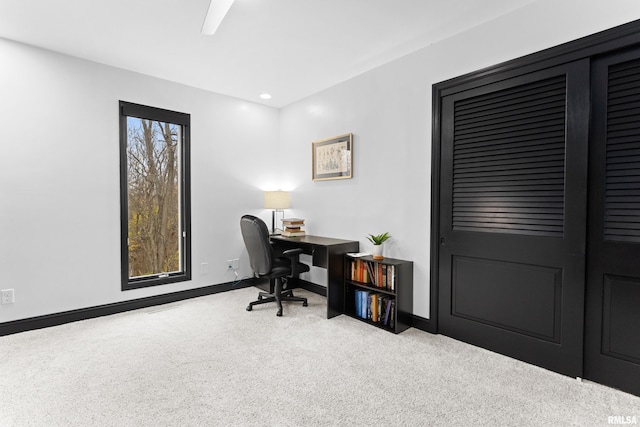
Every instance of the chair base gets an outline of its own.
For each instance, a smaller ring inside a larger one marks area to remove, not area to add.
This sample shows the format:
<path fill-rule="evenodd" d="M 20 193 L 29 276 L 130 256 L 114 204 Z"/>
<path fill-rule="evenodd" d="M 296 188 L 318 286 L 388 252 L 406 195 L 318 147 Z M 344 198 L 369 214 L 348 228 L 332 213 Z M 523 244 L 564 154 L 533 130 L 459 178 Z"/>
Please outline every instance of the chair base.
<path fill-rule="evenodd" d="M 276 292 L 269 293 L 267 292 L 260 292 L 257 300 L 249 303 L 246 309 L 248 311 L 252 311 L 253 306 L 267 303 L 276 302 L 278 307 L 277 316 L 281 317 L 283 312 L 282 305 L 282 301 L 302 302 L 303 307 L 308 307 L 307 298 L 299 297 L 294 296 L 292 290 L 288 290 L 279 292 L 276 288 Z"/>

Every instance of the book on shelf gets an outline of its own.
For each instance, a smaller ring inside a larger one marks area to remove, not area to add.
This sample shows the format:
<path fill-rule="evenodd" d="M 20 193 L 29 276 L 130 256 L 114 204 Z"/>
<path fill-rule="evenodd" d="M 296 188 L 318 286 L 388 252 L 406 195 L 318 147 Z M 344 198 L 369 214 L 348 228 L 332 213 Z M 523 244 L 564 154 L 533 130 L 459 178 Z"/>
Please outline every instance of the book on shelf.
<path fill-rule="evenodd" d="M 386 301 L 388 302 L 384 305 L 384 313 L 383 322 L 386 326 L 388 323 L 390 312 L 390 305 L 391 307 L 390 301 Z"/>
<path fill-rule="evenodd" d="M 360 259 L 354 259 L 351 264 L 351 280 L 366 284 L 371 282 L 371 276 L 369 272 L 369 268 L 367 266 L 367 262 Z"/>
<path fill-rule="evenodd" d="M 367 310 L 368 312 L 367 304 L 369 292 L 364 290 L 354 290 L 355 311 L 355 315 L 359 317 L 365 319 L 367 318 Z"/>
<path fill-rule="evenodd" d="M 369 303 L 371 316 L 370 319 L 374 322 L 378 322 L 379 318 L 378 302 L 379 296 L 379 295 L 374 293 L 370 295 Z"/>
<path fill-rule="evenodd" d="M 382 269 L 381 282 L 383 284 L 386 286 L 387 282 L 387 265 L 382 265 Z"/>
<path fill-rule="evenodd" d="M 375 285 L 376 285 L 374 268 L 372 264 L 368 262 L 365 262 L 367 269 L 368 274 L 370 279 L 370 282 Z"/>
<path fill-rule="evenodd" d="M 350 261 L 351 271 L 351 280 L 365 284 L 370 284 L 376 287 L 391 291 L 395 291 L 395 266 L 371 261 L 367 261 L 359 258 L 355 258 Z"/>
<path fill-rule="evenodd" d="M 381 295 L 381 301 L 380 305 L 378 322 L 382 323 L 385 326 L 390 326 L 390 321 L 393 315 L 392 312 L 392 307 L 395 306 L 395 299 L 387 295 Z"/>
<path fill-rule="evenodd" d="M 395 298 L 389 295 L 369 291 L 360 289 L 354 290 L 354 307 L 355 315 L 363 319 L 369 320 L 374 323 L 379 323 L 387 327 L 393 327 L 395 316 Z"/>

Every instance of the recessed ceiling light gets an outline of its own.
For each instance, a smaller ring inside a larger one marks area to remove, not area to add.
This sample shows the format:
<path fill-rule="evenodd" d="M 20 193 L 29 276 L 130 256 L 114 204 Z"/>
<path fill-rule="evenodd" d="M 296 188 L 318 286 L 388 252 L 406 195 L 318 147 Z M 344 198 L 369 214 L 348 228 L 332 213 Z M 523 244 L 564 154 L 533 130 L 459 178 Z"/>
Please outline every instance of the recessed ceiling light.
<path fill-rule="evenodd" d="M 267 93 L 263 93 L 258 96 L 262 99 L 263 99 L 267 100 L 272 98 L 273 97 L 269 94 Z"/>

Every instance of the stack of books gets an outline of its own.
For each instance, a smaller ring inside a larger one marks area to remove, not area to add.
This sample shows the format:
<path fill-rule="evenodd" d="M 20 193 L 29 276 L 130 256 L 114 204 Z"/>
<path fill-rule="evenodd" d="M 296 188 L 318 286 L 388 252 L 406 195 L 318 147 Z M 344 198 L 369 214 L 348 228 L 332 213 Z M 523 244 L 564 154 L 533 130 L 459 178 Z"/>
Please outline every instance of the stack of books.
<path fill-rule="evenodd" d="M 376 287 L 391 291 L 395 291 L 396 281 L 395 265 L 389 265 L 356 258 L 356 259 L 351 260 L 351 281 L 358 282 L 364 284 L 371 284 Z"/>
<path fill-rule="evenodd" d="M 281 221 L 283 222 L 283 231 L 281 235 L 285 237 L 296 237 L 305 236 L 305 231 L 301 229 L 304 225 L 304 219 L 296 218 L 285 218 Z"/>
<path fill-rule="evenodd" d="M 375 323 L 379 323 L 394 328 L 395 324 L 395 309 L 396 303 L 395 298 L 389 295 L 375 293 L 364 290 L 354 290 L 355 310 L 355 315 L 363 319 L 369 320 Z"/>

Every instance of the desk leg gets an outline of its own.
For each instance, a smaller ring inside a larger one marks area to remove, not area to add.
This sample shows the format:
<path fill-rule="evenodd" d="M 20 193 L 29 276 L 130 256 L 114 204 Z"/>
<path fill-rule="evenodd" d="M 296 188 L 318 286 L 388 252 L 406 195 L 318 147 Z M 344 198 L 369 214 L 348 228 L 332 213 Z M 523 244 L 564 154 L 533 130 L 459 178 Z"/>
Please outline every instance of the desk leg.
<path fill-rule="evenodd" d="M 345 290 L 344 289 L 344 257 L 346 253 L 359 251 L 359 242 L 351 242 L 341 245 L 331 246 L 328 251 L 327 255 L 328 259 L 327 266 L 327 318 L 331 318 L 344 313 Z"/>
<path fill-rule="evenodd" d="M 339 315 L 344 312 L 344 284 L 343 275 L 344 263 L 342 254 L 329 254 L 329 260 L 327 272 L 327 318 L 331 318 Z"/>

